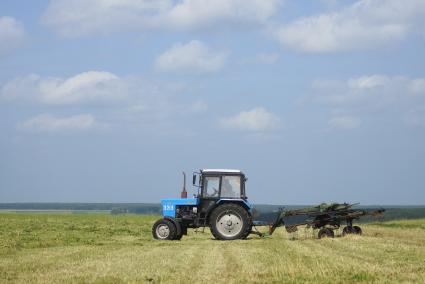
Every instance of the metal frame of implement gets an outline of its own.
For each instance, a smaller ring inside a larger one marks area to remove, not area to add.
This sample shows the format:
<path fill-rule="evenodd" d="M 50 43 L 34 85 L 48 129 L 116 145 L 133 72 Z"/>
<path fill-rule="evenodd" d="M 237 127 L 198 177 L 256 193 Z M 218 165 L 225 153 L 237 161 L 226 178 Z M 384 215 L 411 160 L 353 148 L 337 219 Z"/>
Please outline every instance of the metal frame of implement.
<path fill-rule="evenodd" d="M 276 218 L 273 223 L 254 221 L 254 226 L 269 226 L 269 230 L 266 234 L 256 231 L 252 232 L 262 237 L 267 236 L 271 236 L 278 227 L 284 226 L 288 233 L 297 231 L 297 227 L 305 225 L 314 229 L 329 230 L 339 229 L 345 222 L 347 229 L 343 228 L 345 233 L 362 233 L 354 231 L 353 228 L 358 226 L 353 226 L 353 220 L 357 220 L 365 216 L 380 216 L 386 211 L 383 208 L 372 210 L 351 209 L 355 204 L 342 203 L 342 204 L 337 203 L 329 204 L 324 203 L 318 206 L 294 210 L 285 210 L 281 209 L 278 213 Z"/>

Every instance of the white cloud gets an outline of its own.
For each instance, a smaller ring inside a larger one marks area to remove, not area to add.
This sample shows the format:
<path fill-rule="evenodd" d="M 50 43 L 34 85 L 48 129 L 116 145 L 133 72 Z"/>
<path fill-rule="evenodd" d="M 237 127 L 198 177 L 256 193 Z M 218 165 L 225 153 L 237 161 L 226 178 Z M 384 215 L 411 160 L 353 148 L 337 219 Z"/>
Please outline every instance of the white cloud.
<path fill-rule="evenodd" d="M 317 80 L 314 84 L 313 88 L 314 94 L 309 97 L 314 102 L 325 106 L 334 117 L 329 121 L 329 125 L 333 128 L 340 128 L 351 129 L 359 126 L 362 121 L 371 121 L 375 118 L 379 117 L 381 121 L 389 121 L 393 120 L 402 121 L 409 125 L 416 126 L 422 125 L 425 120 L 425 86 L 425 78 L 411 78 L 404 76 L 369 75 L 352 78 L 342 81 Z"/>
<path fill-rule="evenodd" d="M 415 79 L 411 81 L 409 85 L 409 90 L 413 93 L 411 94 L 418 95 L 425 95 L 425 79 Z"/>
<path fill-rule="evenodd" d="M 329 122 L 328 122 L 330 127 L 336 129 L 353 129 L 359 127 L 361 123 L 361 120 L 357 118 L 349 116 L 341 116 L 339 117 L 334 117 L 329 120 Z"/>
<path fill-rule="evenodd" d="M 266 22 L 277 10 L 280 5 L 281 0 L 183 0 L 182 2 L 175 5 L 171 10 L 164 14 L 162 19 L 165 24 L 171 28 L 186 30 L 195 30 L 207 27 L 211 28 L 219 26 L 225 26 L 229 24 L 253 24 Z"/>
<path fill-rule="evenodd" d="M 158 57 L 155 62 L 156 69 L 166 72 L 200 73 L 206 73 L 218 71 L 224 65 L 226 57 L 226 53 L 222 52 L 215 52 L 199 41 L 193 40 L 186 44 L 178 43 Z"/>
<path fill-rule="evenodd" d="M 13 18 L 11 17 L 0 17 L 0 56 L 7 54 L 15 49 L 19 47 L 23 44 L 26 35 L 22 24 Z"/>
<path fill-rule="evenodd" d="M 274 64 L 278 62 L 280 57 L 279 53 L 267 52 L 261 52 L 249 57 L 245 57 L 238 62 L 243 65 L 248 64 L 262 64 L 269 65 Z"/>
<path fill-rule="evenodd" d="M 80 131 L 89 130 L 97 128 L 102 128 L 105 126 L 97 122 L 93 116 L 89 114 L 83 114 L 66 117 L 56 117 L 49 114 L 41 114 L 17 125 L 21 129 L 37 132 L 45 132 Z"/>
<path fill-rule="evenodd" d="M 411 0 L 407 1 L 391 0 L 384 0 L 380 1 L 370 0 L 361 0 L 336 12 L 327 13 L 308 17 L 300 18 L 289 24 L 281 26 L 274 31 L 276 37 L 282 45 L 292 48 L 298 51 L 313 52 L 328 52 L 366 49 L 381 46 L 386 44 L 404 39 L 408 34 L 420 31 L 425 23 L 424 19 L 425 15 L 425 1 L 421 0 Z"/>
<path fill-rule="evenodd" d="M 415 127 L 419 126 L 420 127 L 425 127 L 425 104 L 421 106 L 412 108 L 404 115 L 403 120 L 407 125 Z"/>
<path fill-rule="evenodd" d="M 314 84 L 315 95 L 311 96 L 313 101 L 334 107 L 354 108 L 363 107 L 386 107 L 393 104 L 407 103 L 409 102 L 413 103 L 425 97 L 425 79 L 421 78 L 411 78 L 402 76 L 370 75 L 351 78 L 345 81 L 339 81 L 317 80 Z"/>
<path fill-rule="evenodd" d="M 137 31 L 149 29 L 190 30 L 197 30 L 205 28 L 215 28 L 229 24 L 261 24 L 274 14 L 279 6 L 281 0 L 185 0 L 181 1 L 163 0 L 51 0 L 42 18 L 43 23 L 54 30 L 63 37 L 71 38 L 95 34 L 108 34 L 120 31 Z"/>
<path fill-rule="evenodd" d="M 259 53 L 261 54 L 257 54 L 255 62 L 256 61 L 257 63 L 266 64 L 272 64 L 276 63 L 279 59 L 279 54 L 277 53 Z"/>
<path fill-rule="evenodd" d="M 320 0 L 321 3 L 326 7 L 336 7 L 341 5 L 341 1 L 339 0 Z"/>
<path fill-rule="evenodd" d="M 66 111 L 67 116 L 71 111 L 85 112 L 89 109 L 95 109 L 102 112 L 103 117 L 108 120 L 108 126 L 131 127 L 155 131 L 164 128 L 160 131 L 168 131 L 178 124 L 180 119 L 193 115 L 202 114 L 208 108 L 207 104 L 198 97 L 193 97 L 185 84 L 171 81 L 148 81 L 142 77 L 119 77 L 111 73 L 103 71 L 87 71 L 68 78 L 48 77 L 43 77 L 36 75 L 32 75 L 16 78 L 0 86 L 0 103 L 18 106 L 35 107 L 49 113 L 53 110 L 55 114 L 61 115 L 61 111 Z M 50 129 L 64 125 L 64 127 L 75 120 L 63 121 L 59 118 L 44 115 L 22 124 L 23 128 Z M 187 96 L 180 96 L 184 92 Z M 95 126 L 100 126 L 98 122 Z"/>
<path fill-rule="evenodd" d="M 24 100 L 35 101 L 43 104 L 52 105 L 67 105 L 87 103 L 105 103 L 122 99 L 126 94 L 125 90 L 126 86 L 125 82 L 114 74 L 108 72 L 94 71 L 89 71 L 81 73 L 69 78 L 61 78 L 49 77 L 43 78 L 37 75 L 30 75 L 12 80 L 3 85 L 0 89 L 0 97 L 7 100 Z"/>
<path fill-rule="evenodd" d="M 146 29 L 153 25 L 155 16 L 170 9 L 172 4 L 170 0 L 51 0 L 42 18 L 43 23 L 54 30 L 60 35 L 67 38 L 72 38 L 96 34 L 107 35 L 118 31 L 137 30 Z"/>
<path fill-rule="evenodd" d="M 369 76 L 364 76 L 356 78 L 349 79 L 348 82 L 348 86 L 352 89 L 370 89 L 379 87 L 383 87 L 389 83 L 390 78 L 386 76 L 380 75 L 373 75 Z"/>
<path fill-rule="evenodd" d="M 192 112 L 197 113 L 202 113 L 208 110 L 208 104 L 205 102 L 201 100 L 198 100 L 191 104 L 190 108 L 189 108 Z"/>
<path fill-rule="evenodd" d="M 277 128 L 280 124 L 280 119 L 274 114 L 268 111 L 262 107 L 258 107 L 248 111 L 243 111 L 235 116 L 226 118 L 222 118 L 220 121 L 221 126 L 225 128 L 236 129 L 246 131 L 260 131 L 271 130 Z"/>

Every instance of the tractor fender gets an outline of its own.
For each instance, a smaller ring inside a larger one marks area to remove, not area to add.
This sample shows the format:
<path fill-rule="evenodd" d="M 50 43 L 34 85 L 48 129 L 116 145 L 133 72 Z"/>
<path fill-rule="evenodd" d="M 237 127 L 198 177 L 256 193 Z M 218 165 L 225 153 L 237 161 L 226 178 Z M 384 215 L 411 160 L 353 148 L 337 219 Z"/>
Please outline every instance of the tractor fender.
<path fill-rule="evenodd" d="M 225 203 L 230 203 L 239 204 L 247 210 L 249 214 L 252 214 L 252 205 L 247 201 L 243 199 L 221 199 L 217 201 L 216 205 L 218 206 Z"/>
<path fill-rule="evenodd" d="M 232 199 L 228 198 L 230 199 L 219 199 L 208 211 L 206 215 L 206 219 L 209 221 L 210 216 L 213 211 L 219 206 L 223 204 L 230 203 L 241 205 L 247 211 L 250 216 L 252 216 L 252 206 L 246 201 L 242 199 Z"/>
<path fill-rule="evenodd" d="M 162 219 L 168 220 L 174 224 L 176 228 L 176 235 L 181 235 L 182 231 L 182 229 L 180 223 L 181 222 L 178 222 L 175 218 L 166 216 Z"/>

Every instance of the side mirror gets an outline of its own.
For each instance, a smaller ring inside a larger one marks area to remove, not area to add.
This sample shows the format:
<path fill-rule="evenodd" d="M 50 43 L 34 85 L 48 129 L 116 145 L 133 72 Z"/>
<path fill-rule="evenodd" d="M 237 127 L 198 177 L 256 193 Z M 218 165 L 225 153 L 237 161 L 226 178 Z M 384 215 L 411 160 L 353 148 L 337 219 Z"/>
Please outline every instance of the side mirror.
<path fill-rule="evenodd" d="M 193 174 L 193 177 L 192 182 L 195 187 L 196 184 L 196 174 Z"/>

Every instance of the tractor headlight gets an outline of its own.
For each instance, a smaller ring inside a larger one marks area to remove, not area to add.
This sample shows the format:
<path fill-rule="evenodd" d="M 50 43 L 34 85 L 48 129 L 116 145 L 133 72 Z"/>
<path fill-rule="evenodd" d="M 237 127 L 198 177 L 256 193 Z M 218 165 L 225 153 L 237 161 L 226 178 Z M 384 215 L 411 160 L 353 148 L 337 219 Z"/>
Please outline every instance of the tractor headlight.
<path fill-rule="evenodd" d="M 193 207 L 192 211 L 193 209 L 193 213 L 197 213 L 197 207 Z"/>

